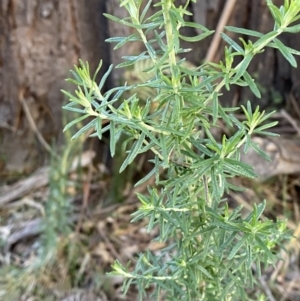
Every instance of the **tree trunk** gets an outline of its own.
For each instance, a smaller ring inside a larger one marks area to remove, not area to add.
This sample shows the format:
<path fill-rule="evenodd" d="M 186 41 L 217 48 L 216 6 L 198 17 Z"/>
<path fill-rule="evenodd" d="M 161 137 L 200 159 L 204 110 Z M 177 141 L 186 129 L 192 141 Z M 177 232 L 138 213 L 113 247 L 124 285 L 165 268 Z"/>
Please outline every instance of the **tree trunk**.
<path fill-rule="evenodd" d="M 35 0 L 27 1 L 3 0 L 0 4 L 0 135 L 1 142 L 0 149 L 0 173 L 2 178 L 12 172 L 30 172 L 42 163 L 48 155 L 41 144 L 34 127 L 50 145 L 55 137 L 61 136 L 62 128 L 62 105 L 65 100 L 59 89 L 66 88 L 65 78 L 69 76 L 69 71 L 80 58 L 89 62 L 93 72 L 101 59 L 105 60 L 103 71 L 109 63 L 109 48 L 104 41 L 107 34 L 107 23 L 103 15 L 105 4 L 105 0 L 89 0 L 87 4 L 79 0 Z M 30 114 L 26 114 L 26 107 L 28 107 Z"/>

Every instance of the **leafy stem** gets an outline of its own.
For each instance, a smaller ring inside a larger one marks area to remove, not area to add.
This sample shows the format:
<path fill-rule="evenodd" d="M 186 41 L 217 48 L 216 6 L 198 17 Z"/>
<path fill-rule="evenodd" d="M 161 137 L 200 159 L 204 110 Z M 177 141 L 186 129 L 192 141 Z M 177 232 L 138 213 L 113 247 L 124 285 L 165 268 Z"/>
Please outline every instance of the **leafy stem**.
<path fill-rule="evenodd" d="M 173 1 L 171 0 L 163 0 L 162 3 L 162 8 L 164 19 L 165 29 L 166 33 L 167 43 L 169 47 L 168 49 L 169 59 L 169 63 L 172 76 L 172 84 L 174 91 L 175 94 L 177 94 L 180 87 L 180 80 L 178 75 L 178 71 L 176 72 L 177 65 L 176 58 L 175 43 L 177 42 L 175 37 L 174 32 L 175 29 L 171 18 L 171 14 L 173 5 Z"/>
<path fill-rule="evenodd" d="M 268 120 L 272 113 L 261 112 L 258 107 L 253 110 L 250 102 L 241 107 L 245 115 L 245 120 L 241 122 L 232 114 L 237 108 L 223 107 L 219 99 L 224 87 L 229 90 L 232 85 L 248 86 L 255 96 L 260 97 L 260 91 L 247 70 L 254 56 L 262 52 L 268 47 L 278 49 L 292 66 L 297 66 L 294 55 L 300 55 L 299 51 L 285 46 L 278 38 L 282 32 L 300 33 L 300 26 L 290 24 L 300 19 L 300 0 L 284 0 L 284 4 L 278 9 L 270 0 L 266 0 L 274 21 L 274 31 L 264 34 L 248 29 L 227 26 L 226 30 L 255 38 L 255 42 L 240 40 L 240 45 L 223 32 L 222 37 L 229 46 L 225 48 L 225 59 L 219 63 L 205 63 L 195 69 L 177 56 L 189 50 L 180 48 L 180 41 L 197 42 L 214 33 L 202 25 L 185 21 L 190 1 L 186 1 L 184 6 L 176 7 L 174 0 L 163 0 L 153 5 L 157 10 L 153 15 L 149 14 L 152 0 L 120 0 L 120 5 L 128 11 L 129 17 L 122 19 L 109 15 L 105 15 L 112 20 L 137 31 L 127 37 L 111 37 L 108 42 L 117 43 L 115 49 L 132 42 L 144 43 L 145 51 L 137 55 L 128 55 L 117 68 L 132 66 L 136 76 L 140 81 L 131 85 L 116 87 L 106 92 L 101 91 L 112 67 L 104 75 L 99 85 L 90 77 L 88 63 L 82 63 L 72 71 L 74 78 L 69 80 L 78 86 L 74 94 L 64 91 L 71 101 L 64 108 L 81 115 L 66 126 L 65 130 L 87 118 L 92 117 L 73 137 L 74 139 L 89 130 L 95 130 L 92 135 L 101 139 L 103 134 L 109 130 L 112 157 L 122 134 L 127 137 L 124 143 L 126 155 L 120 171 L 130 165 L 138 155 L 151 150 L 154 158 L 150 160 L 154 168 L 136 184 L 144 183 L 154 175 L 160 188 L 149 187 L 146 195 L 137 194 L 141 207 L 133 215 L 133 222 L 142 219 L 148 219 L 147 232 L 156 227 L 160 228 L 157 240 L 168 244 L 157 253 L 147 252 L 138 256 L 133 270 L 123 266 L 117 260 L 113 266 L 113 272 L 125 278 L 123 289 L 125 294 L 131 284 L 137 285 L 141 300 L 147 295 L 146 288 L 152 285 L 154 289 L 153 297 L 158 300 L 163 297 L 173 301 L 215 300 L 222 301 L 249 300 L 247 287 L 252 286 L 254 282 L 251 266 L 255 266 L 259 277 L 261 268 L 277 260 L 271 250 L 285 238 L 285 223 L 260 219 L 267 202 L 259 203 L 245 218 L 241 213 L 241 207 L 230 209 L 223 197 L 226 191 L 241 189 L 230 182 L 232 178 L 238 176 L 253 178 L 257 175 L 252 168 L 239 160 L 241 151 L 247 152 L 251 148 L 266 159 L 271 159 L 250 139 L 254 135 L 275 136 L 268 130 L 277 124 Z M 212 129 L 220 119 L 236 132 L 230 137 L 225 136 L 218 142 L 212 134 Z M 192 38 L 179 33 L 182 26 L 195 28 L 201 33 Z M 242 60 L 234 66 L 236 57 Z"/>

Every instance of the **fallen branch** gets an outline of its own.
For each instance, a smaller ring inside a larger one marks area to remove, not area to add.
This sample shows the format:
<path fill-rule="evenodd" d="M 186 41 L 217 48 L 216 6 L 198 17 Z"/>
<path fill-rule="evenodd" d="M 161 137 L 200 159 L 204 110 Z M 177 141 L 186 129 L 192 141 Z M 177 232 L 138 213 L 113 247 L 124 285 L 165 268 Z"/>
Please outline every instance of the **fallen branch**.
<path fill-rule="evenodd" d="M 17 182 L 7 187 L 5 187 L 5 191 L 0 196 L 0 206 L 22 197 L 32 191 L 40 188 L 47 185 L 49 182 L 49 175 L 50 167 L 46 166 L 48 167 L 43 167 L 39 169 L 32 175 L 26 179 Z M 95 156 L 95 152 L 90 150 L 83 153 L 81 157 L 76 157 L 72 164 L 69 172 L 75 171 L 78 166 L 84 167 L 90 164 L 92 160 Z"/>

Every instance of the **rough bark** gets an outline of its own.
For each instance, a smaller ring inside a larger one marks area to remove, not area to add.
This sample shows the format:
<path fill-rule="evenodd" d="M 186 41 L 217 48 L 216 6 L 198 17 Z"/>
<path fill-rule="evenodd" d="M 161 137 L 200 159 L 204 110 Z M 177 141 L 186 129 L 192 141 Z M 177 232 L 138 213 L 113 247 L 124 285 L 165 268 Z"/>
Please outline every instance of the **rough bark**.
<path fill-rule="evenodd" d="M 109 51 L 104 41 L 107 34 L 107 22 L 102 16 L 105 6 L 105 0 L 89 0 L 89 5 L 79 0 L 32 0 L 28 1 L 2 0 L 0 4 L 0 137 L 1 141 L 0 150 L 0 172 L 3 177 L 9 171 L 29 172 L 41 164 L 45 157 L 45 152 L 29 125 L 22 106 L 22 100 L 26 103 L 38 130 L 47 142 L 51 144 L 53 139 L 61 135 L 62 127 L 62 107 L 64 99 L 60 91 L 61 88 L 66 88 L 65 78 L 69 76 L 68 71 L 77 63 L 79 58 L 89 61 L 92 70 L 94 71 L 101 58 L 108 65 Z"/>

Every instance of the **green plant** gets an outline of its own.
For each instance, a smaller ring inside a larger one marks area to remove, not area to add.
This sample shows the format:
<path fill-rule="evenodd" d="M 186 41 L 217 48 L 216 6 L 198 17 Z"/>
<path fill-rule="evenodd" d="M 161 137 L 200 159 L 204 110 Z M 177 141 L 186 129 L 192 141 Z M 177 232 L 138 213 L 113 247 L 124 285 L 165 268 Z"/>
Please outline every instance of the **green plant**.
<path fill-rule="evenodd" d="M 40 225 L 40 236 L 36 240 L 38 247 L 34 255 L 35 247 L 27 247 L 32 248 L 31 253 L 20 257 L 20 260 L 12 260 L 14 257 L 18 258 L 18 253 L 12 250 L 13 256 L 8 260 L 2 261 L 0 269 L 0 298 L 4 301 L 21 300 L 30 298 L 36 300 L 50 301 L 57 300 L 59 294 L 63 295 L 67 291 L 77 286 L 82 277 L 82 273 L 78 269 L 78 259 L 84 257 L 86 251 L 86 247 L 82 238 L 75 234 L 74 220 L 70 219 L 74 210 L 71 201 L 72 196 L 69 192 L 69 188 L 80 188 L 81 180 L 71 180 L 69 173 L 76 168 L 77 175 L 82 173 L 82 167 L 79 158 L 81 157 L 83 145 L 86 139 L 85 135 L 81 136 L 79 140 L 75 141 L 71 141 L 72 131 L 66 131 L 64 137 L 64 142 L 60 150 L 56 144 L 51 150 L 51 160 L 49 168 L 49 192 L 47 199 L 41 211 L 45 212 L 41 218 L 42 222 Z M 24 217 L 28 216 L 32 217 L 32 212 L 28 215 L 26 205 L 22 209 Z M 63 115 L 65 125 L 72 118 Z M 74 130 L 78 130 L 82 126 L 79 122 Z M 76 114 L 72 114 L 73 119 Z M 7 219 L 11 219 L 10 214 Z M 74 164 L 77 160 L 77 166 Z M 2 242 L 4 246 L 6 242 Z"/>
<path fill-rule="evenodd" d="M 152 1 L 134 0 L 120 0 L 120 5 L 128 11 L 129 16 L 122 20 L 107 14 L 109 19 L 135 29 L 135 33 L 127 37 L 110 38 L 107 42 L 115 42 L 118 48 L 129 42 L 139 41 L 144 43 L 145 51 L 136 56 L 127 56 L 117 68 L 130 66 L 141 60 L 152 60 L 152 65 L 143 72 L 156 74 L 149 80 L 129 86 L 116 87 L 103 94 L 101 90 L 112 68 L 104 75 L 99 85 L 91 77 L 88 63 L 81 62 L 72 73 L 74 78 L 68 80 L 79 86 L 74 94 L 64 91 L 71 101 L 63 108 L 83 115 L 67 125 L 66 129 L 87 118 L 93 118 L 74 135 L 73 140 L 91 128 L 95 131 L 91 136 L 101 139 L 104 132 L 110 131 L 110 149 L 113 157 L 121 133 L 128 137 L 122 145 L 128 154 L 119 171 L 121 172 L 130 165 L 138 154 L 153 151 L 153 170 L 135 185 L 141 184 L 152 176 L 156 176 L 156 187 L 149 187 L 147 195 L 137 194 L 142 206 L 134 214 L 133 222 L 139 219 L 149 218 L 148 231 L 157 225 L 161 232 L 156 239 L 169 245 L 157 254 L 147 252 L 139 256 L 133 271 L 116 261 L 113 266 L 114 272 L 124 277 L 124 293 L 131 284 L 136 284 L 142 300 L 150 286 L 154 289 L 153 297 L 157 299 L 174 300 L 250 300 L 247 289 L 252 287 L 261 274 L 261 268 L 277 260 L 274 248 L 285 236 L 285 221 L 262 221 L 260 217 L 265 207 L 266 202 L 254 206 L 253 212 L 243 218 L 240 207 L 230 211 L 223 194 L 230 189 L 241 190 L 229 182 L 234 176 L 256 177 L 253 168 L 239 161 L 240 151 L 247 151 L 252 148 L 264 157 L 270 159 L 251 139 L 252 135 L 275 135 L 268 131 L 277 122 L 266 122 L 272 113 L 259 112 L 259 107 L 252 111 L 250 101 L 242 109 L 247 120 L 241 122 L 232 115 L 239 108 L 224 108 L 219 102 L 222 88 L 230 89 L 231 85 L 249 86 L 255 96 L 260 97 L 260 93 L 253 79 L 246 70 L 254 56 L 264 51 L 266 47 L 277 48 L 294 68 L 296 64 L 294 56 L 300 52 L 287 47 L 277 38 L 283 32 L 295 33 L 300 31 L 300 25 L 289 25 L 300 18 L 300 1 L 286 0 L 279 9 L 270 0 L 266 1 L 275 22 L 274 29 L 266 34 L 242 28 L 226 27 L 228 31 L 249 36 L 256 41 L 246 41 L 240 38 L 240 45 L 223 32 L 222 37 L 229 45 L 225 50 L 225 61 L 218 64 L 207 62 L 195 69 L 185 68 L 182 60 L 176 60 L 177 55 L 184 54 L 187 50 L 180 48 L 180 40 L 199 41 L 214 33 L 201 25 L 185 21 L 185 16 L 191 14 L 187 10 L 191 0 L 187 0 L 184 6 L 176 7 L 173 0 L 163 0 L 155 5 L 158 9 L 154 15 L 148 17 L 147 13 Z M 232 137 L 223 136 L 222 142 L 217 142 L 211 133 L 211 128 L 217 125 L 218 119 L 222 119 L 228 126 L 237 130 Z M 150 95 L 145 103 L 141 103 L 136 94 L 125 99 L 115 108 L 117 101 L 122 99 L 122 94 L 126 91 L 146 87 L 155 93 Z M 200 29 L 203 33 L 192 38 L 180 35 L 180 29 L 186 26 Z M 102 127 L 103 120 L 110 122 Z"/>

